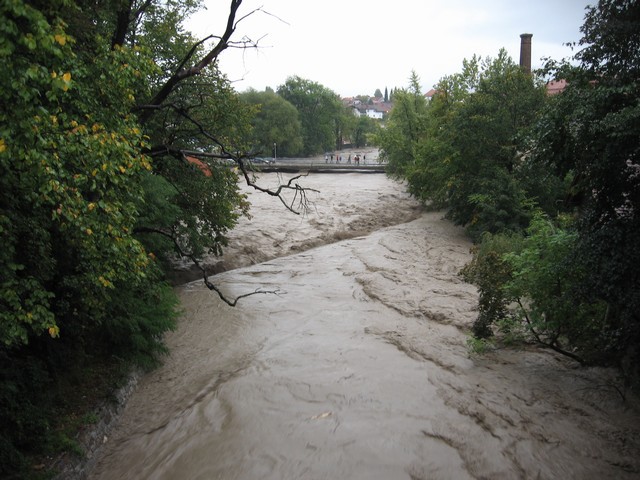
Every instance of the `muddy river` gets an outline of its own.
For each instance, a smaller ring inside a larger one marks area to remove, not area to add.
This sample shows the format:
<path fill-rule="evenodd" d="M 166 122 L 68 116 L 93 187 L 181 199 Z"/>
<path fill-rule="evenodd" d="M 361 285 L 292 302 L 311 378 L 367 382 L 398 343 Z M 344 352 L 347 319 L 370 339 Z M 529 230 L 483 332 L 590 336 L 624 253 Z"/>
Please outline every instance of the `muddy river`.
<path fill-rule="evenodd" d="M 222 260 L 208 262 L 226 271 L 210 278 L 231 297 L 260 289 L 276 292 L 246 297 L 235 309 L 227 306 L 197 280 L 178 288 L 184 311 L 177 330 L 166 337 L 171 352 L 162 366 L 142 379 L 101 450 L 90 474 L 90 479 L 425 479 L 631 479 L 640 476 L 640 415 L 616 394 L 614 373 L 604 369 L 585 369 L 558 355 L 534 348 L 496 351 L 480 357 L 470 356 L 466 345 L 468 327 L 475 317 L 477 291 L 458 277 L 458 271 L 469 259 L 470 243 L 462 231 L 443 219 L 441 213 L 424 213 L 404 192 L 403 186 L 378 173 L 313 174 L 300 182 L 322 192 L 310 196 L 313 206 L 304 216 L 289 214 L 276 199 L 251 192 L 254 218 L 242 222 L 233 234 L 233 243 Z M 262 184 L 277 183 L 277 174 L 263 174 Z"/>

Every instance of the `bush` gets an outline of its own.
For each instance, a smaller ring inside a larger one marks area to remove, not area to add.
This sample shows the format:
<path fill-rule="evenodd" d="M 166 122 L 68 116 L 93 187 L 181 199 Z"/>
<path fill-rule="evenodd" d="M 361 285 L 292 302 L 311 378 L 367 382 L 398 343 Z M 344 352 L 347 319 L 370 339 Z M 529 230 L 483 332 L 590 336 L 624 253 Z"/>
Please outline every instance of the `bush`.
<path fill-rule="evenodd" d="M 475 248 L 473 260 L 463 269 L 462 274 L 466 280 L 478 286 L 480 292 L 479 315 L 472 328 L 473 334 L 480 339 L 492 336 L 494 327 L 511 341 L 520 337 L 523 327 L 531 340 L 564 354 L 581 362 L 600 360 L 599 356 L 607 340 L 605 325 L 606 305 L 602 302 L 586 298 L 580 294 L 579 288 L 586 274 L 581 264 L 575 261 L 573 254 L 578 236 L 572 229 L 559 227 L 541 213 L 536 213 L 525 237 L 485 234 L 481 244 Z"/>
<path fill-rule="evenodd" d="M 492 326 L 497 320 L 507 318 L 508 314 L 508 306 L 511 300 L 504 289 L 505 284 L 511 279 L 512 271 L 509 265 L 503 258 L 505 254 L 519 249 L 522 237 L 516 234 L 497 234 L 485 233 L 480 244 L 473 247 L 473 259 L 462 269 L 461 274 L 465 281 L 476 285 L 479 290 L 479 314 L 472 327 L 472 332 L 476 338 L 490 338 L 493 334 Z"/>

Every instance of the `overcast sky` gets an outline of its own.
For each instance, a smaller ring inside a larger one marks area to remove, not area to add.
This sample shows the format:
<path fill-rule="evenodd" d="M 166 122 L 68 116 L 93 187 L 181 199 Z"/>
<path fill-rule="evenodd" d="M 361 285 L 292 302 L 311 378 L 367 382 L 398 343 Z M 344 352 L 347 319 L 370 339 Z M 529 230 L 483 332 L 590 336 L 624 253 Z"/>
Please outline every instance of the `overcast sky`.
<path fill-rule="evenodd" d="M 541 57 L 559 59 L 573 55 L 571 50 L 562 44 L 579 40 L 586 7 L 595 1 L 579 0 L 395 0 L 386 2 L 366 0 L 244 0 L 239 13 L 239 18 L 261 7 L 264 12 L 255 12 L 239 24 L 234 39 L 250 38 L 254 40 L 260 38 L 260 49 L 224 51 L 219 64 L 239 92 L 251 87 L 261 91 L 268 86 L 275 89 L 290 76 L 295 75 L 320 83 L 342 96 L 373 95 L 376 88 L 406 87 L 412 70 L 416 71 L 426 93 L 441 77 L 461 71 L 462 59 L 477 55 L 495 57 L 503 46 L 515 62 L 519 61 L 520 33 L 532 33 L 532 68 L 541 66 Z M 229 0 L 205 0 L 208 9 L 199 13 L 189 22 L 188 28 L 199 36 L 209 34 L 221 34 L 226 22 Z"/>

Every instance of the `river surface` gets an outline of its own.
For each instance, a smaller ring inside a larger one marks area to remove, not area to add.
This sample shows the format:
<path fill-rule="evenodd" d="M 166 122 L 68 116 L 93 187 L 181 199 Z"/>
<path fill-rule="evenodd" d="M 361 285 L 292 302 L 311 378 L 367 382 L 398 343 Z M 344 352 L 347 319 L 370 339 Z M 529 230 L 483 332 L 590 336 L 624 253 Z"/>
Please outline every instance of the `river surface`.
<path fill-rule="evenodd" d="M 611 387 L 617 380 L 610 370 L 581 368 L 567 358 L 534 348 L 496 351 L 479 357 L 469 355 L 466 345 L 468 328 L 476 315 L 477 291 L 456 275 L 469 258 L 470 243 L 462 231 L 443 219 L 441 213 L 424 213 L 404 192 L 404 187 L 380 174 L 313 174 L 299 182 L 322 191 L 311 198 L 315 205 L 305 216 L 286 213 L 278 201 L 257 193 L 250 194 L 254 217 L 239 224 L 223 260 L 226 271 L 210 278 L 231 297 L 260 289 L 276 292 L 247 297 L 235 308 L 228 307 L 197 280 L 178 288 L 184 311 L 177 330 L 166 337 L 171 352 L 162 366 L 144 377 L 129 401 L 114 432 L 109 435 L 88 478 L 95 479 L 425 479 L 632 479 L 640 475 L 640 417 Z M 277 174 L 263 174 L 261 183 L 278 182 Z"/>

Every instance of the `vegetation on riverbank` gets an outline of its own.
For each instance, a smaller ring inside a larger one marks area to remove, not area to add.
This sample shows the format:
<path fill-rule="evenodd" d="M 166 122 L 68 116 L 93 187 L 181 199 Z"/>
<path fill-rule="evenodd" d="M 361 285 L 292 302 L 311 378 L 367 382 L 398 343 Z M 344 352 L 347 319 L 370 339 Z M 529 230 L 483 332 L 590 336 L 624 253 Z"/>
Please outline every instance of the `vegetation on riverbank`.
<path fill-rule="evenodd" d="M 238 189 L 236 172 L 219 164 L 217 158 L 234 158 L 225 148 L 234 144 L 240 152 L 250 113 L 213 62 L 234 30 L 230 29 L 210 51 L 181 29 L 181 22 L 199 2 L 146 2 L 34 1 L 9 0 L 1 3 L 0 52 L 6 74 L 0 80 L 0 208 L 0 324 L 0 477 L 46 476 L 46 460 L 62 451 L 78 451 L 73 431 L 89 420 L 87 409 L 112 391 L 132 365 L 153 366 L 165 351 L 163 333 L 173 328 L 178 311 L 176 296 L 164 278 L 164 262 L 177 249 L 195 258 L 205 252 L 219 252 L 225 242 L 225 234 L 249 206 Z M 187 154 L 195 150 L 212 153 L 208 160 L 196 164 Z M 241 2 L 231 2 L 232 16 Z"/>
<path fill-rule="evenodd" d="M 479 315 L 472 332 L 480 340 L 498 334 L 503 341 L 533 341 L 585 363 L 612 364 L 619 367 L 626 385 L 640 383 L 640 254 L 637 247 L 640 240 L 640 112 L 637 105 L 640 98 L 640 5 L 629 0 L 601 0 L 596 6 L 588 8 L 573 62 L 549 60 L 542 71 L 529 75 L 502 51 L 494 58 L 465 60 L 462 72 L 443 78 L 437 86 L 437 93 L 428 104 L 420 93 L 418 78 L 414 76 L 408 89 L 397 94 L 387 129 L 379 134 L 379 143 L 394 175 L 407 180 L 411 193 L 433 207 L 446 209 L 451 220 L 465 227 L 477 244 L 473 260 L 461 274 L 480 288 Z M 546 96 L 545 83 L 549 78 L 567 81 L 564 92 Z"/>
<path fill-rule="evenodd" d="M 230 162 L 246 175 L 244 160 L 279 145 L 282 153 L 316 153 L 337 148 L 348 135 L 363 144 L 374 128 L 371 119 L 349 116 L 334 93 L 313 81 L 292 77 L 275 92 L 237 94 L 215 63 L 235 31 L 240 0 L 230 0 L 230 20 L 221 36 L 202 43 L 181 28 L 183 20 L 200 5 L 198 0 L 97 2 L 86 0 L 8 0 L 1 2 L 0 53 L 6 73 L 0 80 L 0 318 L 0 477 L 48 476 L 42 459 L 78 449 L 72 432 L 93 419 L 87 409 L 120 383 L 132 365 L 153 366 L 165 352 L 162 334 L 173 328 L 179 307 L 164 274 L 169 257 L 177 253 L 197 261 L 204 253 L 221 254 L 227 233 L 249 208 Z M 466 226 L 479 244 L 475 260 L 464 273 L 481 288 L 481 315 L 474 329 L 480 338 L 500 331 L 528 336 L 587 362 L 617 363 L 629 378 L 637 377 L 640 303 L 638 291 L 638 137 L 638 7 L 631 1 L 604 1 L 588 15 L 577 65 L 550 62 L 547 70 L 570 82 L 565 93 L 548 99 L 538 78 L 525 75 L 502 51 L 496 60 L 471 59 L 461 73 L 443 79 L 431 104 L 424 102 L 415 77 L 409 90 L 394 92 L 395 109 L 380 139 L 394 175 L 407 179 L 413 194 L 432 205 L 447 207 L 453 220 Z M 282 116 L 279 131 L 266 127 Z"/>
<path fill-rule="evenodd" d="M 166 352 L 162 334 L 173 328 L 178 314 L 177 299 L 165 276 L 172 255 L 187 258 L 201 269 L 207 286 L 229 304 L 236 304 L 217 290 L 199 261 L 204 254 L 220 255 L 238 218 L 248 213 L 248 203 L 239 188 L 239 177 L 266 194 L 278 197 L 284 189 L 292 189 L 304 199 L 304 189 L 295 183 L 271 190 L 255 185 L 248 159 L 280 146 L 280 153 L 316 153 L 342 146 L 342 137 L 361 126 L 330 89 L 303 79 L 292 78 L 275 93 L 239 95 L 216 66 L 219 55 L 229 47 L 254 48 L 258 45 L 246 37 L 239 41 L 231 40 L 240 21 L 262 9 L 240 15 L 241 0 L 229 0 L 228 22 L 220 36 L 199 40 L 183 29 L 184 20 L 203 5 L 200 0 L 165 1 L 7 0 L 0 3 L 0 55 L 6 71 L 0 82 L 0 262 L 0 474 L 3 478 L 46 477 L 48 462 L 62 451 L 81 453 L 74 432 L 90 419 L 92 405 L 108 397 L 132 366 L 152 367 Z M 323 116 L 304 109 L 307 100 L 320 102 Z"/>

